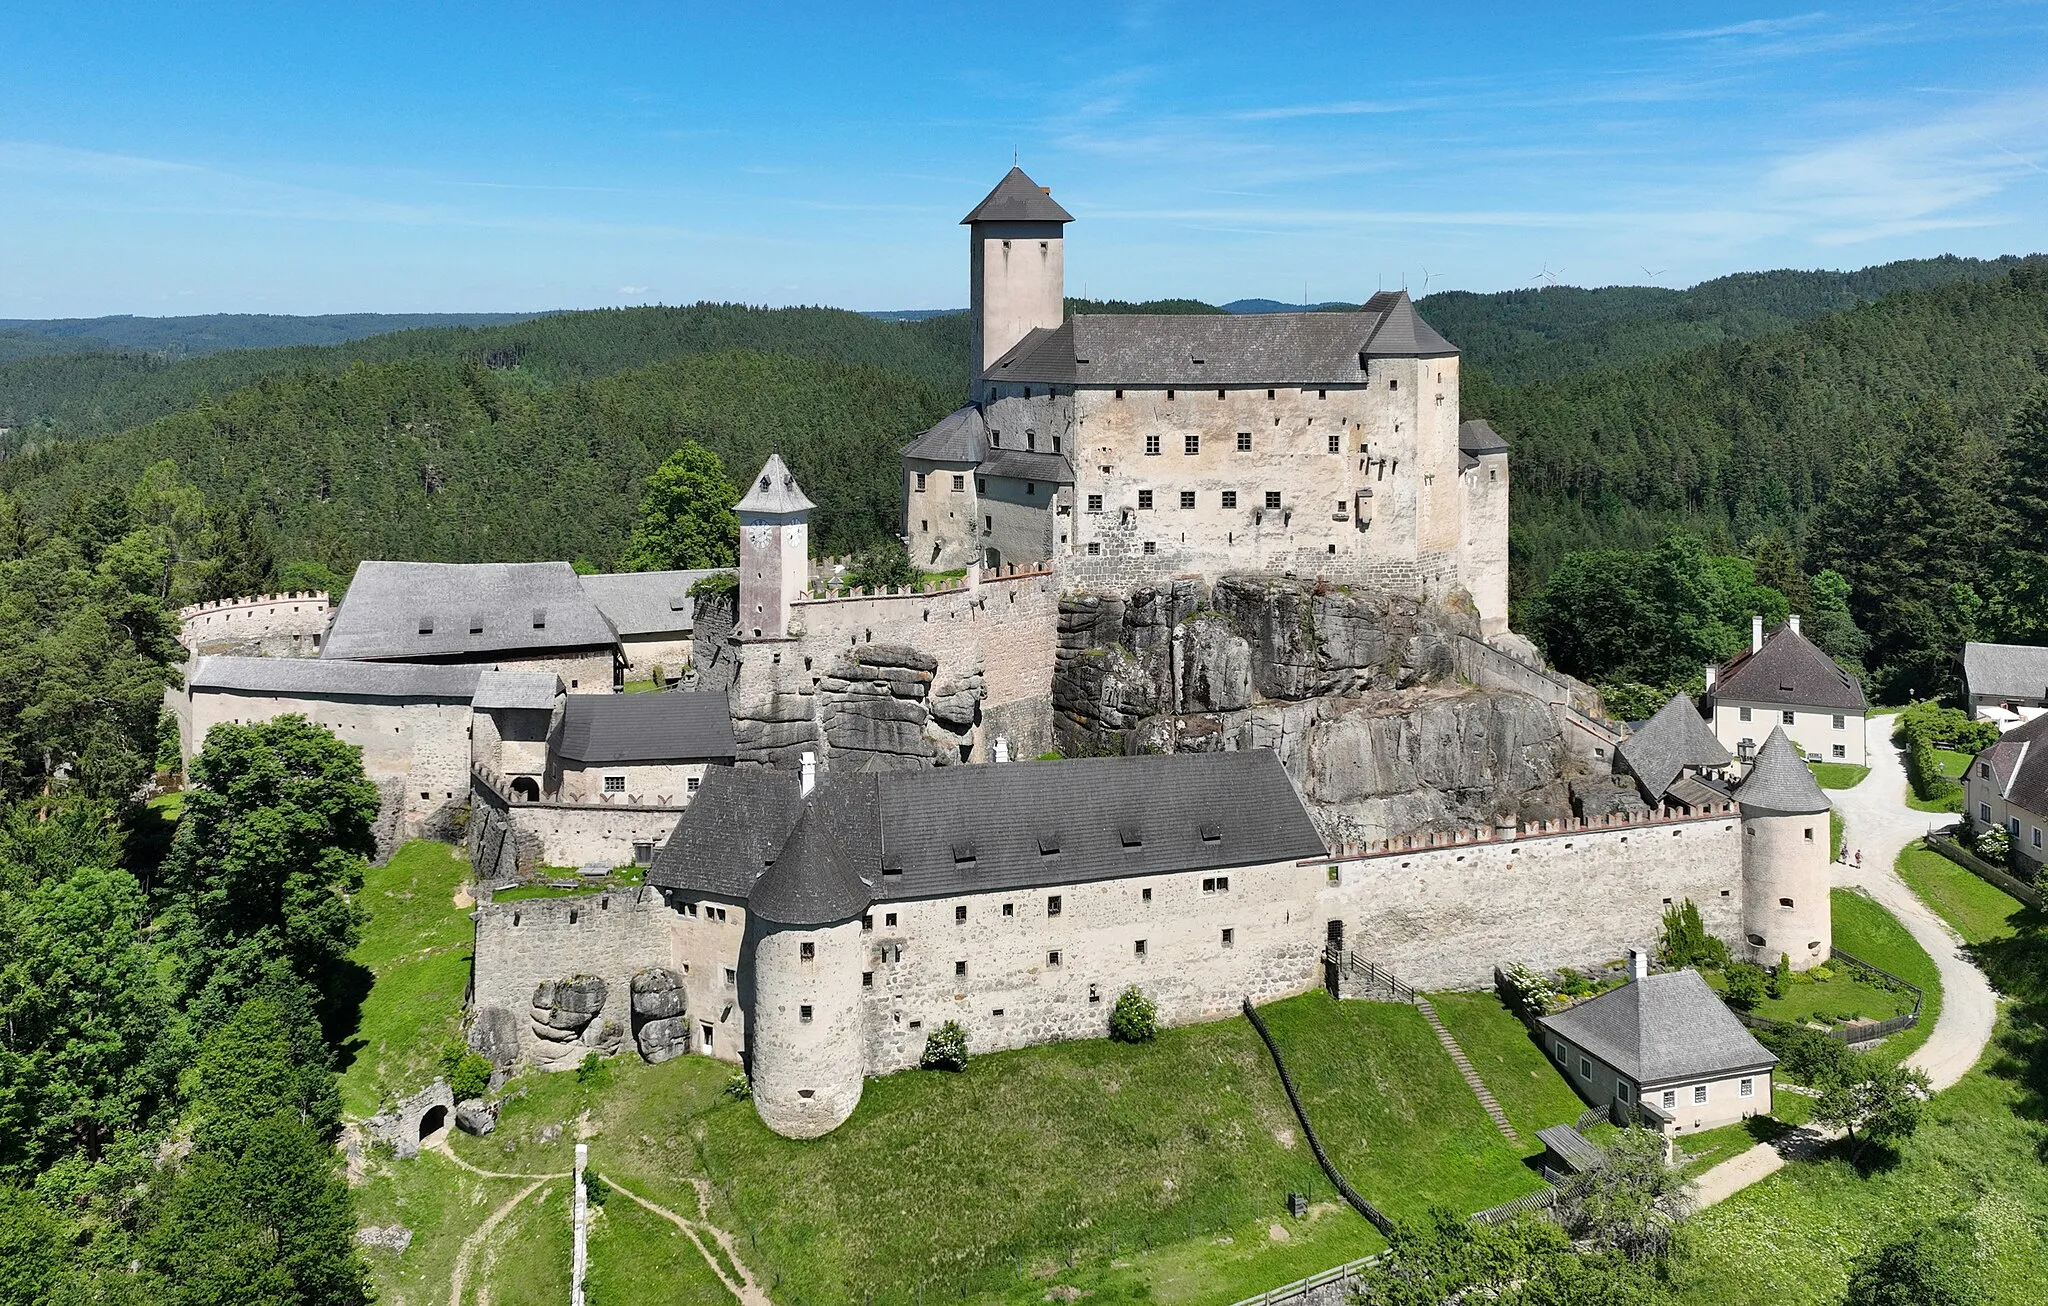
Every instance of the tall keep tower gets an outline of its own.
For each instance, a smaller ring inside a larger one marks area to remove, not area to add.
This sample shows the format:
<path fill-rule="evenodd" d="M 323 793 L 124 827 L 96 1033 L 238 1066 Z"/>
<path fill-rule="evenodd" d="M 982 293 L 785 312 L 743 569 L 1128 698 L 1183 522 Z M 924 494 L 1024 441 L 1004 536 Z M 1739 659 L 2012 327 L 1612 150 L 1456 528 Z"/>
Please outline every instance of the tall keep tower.
<path fill-rule="evenodd" d="M 981 373 L 1033 329 L 1059 327 L 1064 317 L 1063 226 L 1074 218 L 1019 168 L 1014 167 L 961 223 L 970 227 L 971 386 L 977 388 Z"/>
<path fill-rule="evenodd" d="M 1796 972 L 1824 963 L 1831 955 L 1831 868 L 1830 802 L 1781 726 L 1772 730 L 1749 773 L 1735 791 L 1743 829 L 1744 930 L 1751 961 L 1770 966 L 1785 955 Z"/>
<path fill-rule="evenodd" d="M 778 454 L 772 454 L 736 507 L 740 524 L 737 632 L 741 639 L 786 639 L 791 603 L 808 588 L 808 511 L 813 507 Z"/>

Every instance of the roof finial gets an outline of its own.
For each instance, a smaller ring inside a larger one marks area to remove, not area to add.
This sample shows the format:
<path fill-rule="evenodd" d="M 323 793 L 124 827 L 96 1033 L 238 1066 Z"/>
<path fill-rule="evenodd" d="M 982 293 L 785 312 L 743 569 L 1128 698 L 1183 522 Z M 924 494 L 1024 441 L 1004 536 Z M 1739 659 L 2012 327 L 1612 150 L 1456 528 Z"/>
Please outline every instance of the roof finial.
<path fill-rule="evenodd" d="M 1013 146 L 1013 167 L 1019 166 L 1020 162 L 1020 157 L 1019 150 Z"/>

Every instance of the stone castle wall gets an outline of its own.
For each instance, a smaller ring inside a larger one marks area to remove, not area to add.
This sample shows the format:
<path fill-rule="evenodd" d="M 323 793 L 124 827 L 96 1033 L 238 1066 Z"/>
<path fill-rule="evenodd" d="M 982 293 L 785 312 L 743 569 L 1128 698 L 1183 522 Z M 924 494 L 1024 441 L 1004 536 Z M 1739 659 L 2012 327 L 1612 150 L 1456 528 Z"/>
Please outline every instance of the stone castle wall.
<path fill-rule="evenodd" d="M 332 608 L 327 591 L 290 591 L 281 593 L 239 597 L 186 606 L 179 611 L 180 642 L 195 653 L 247 656 L 317 656 Z"/>
<path fill-rule="evenodd" d="M 556 1060 L 532 1027 L 530 1012 L 541 983 L 591 975 L 604 981 L 607 996 L 597 1021 L 614 1020 L 626 1026 L 631 978 L 641 969 L 675 963 L 667 910 L 654 890 L 631 889 L 572 897 L 483 904 L 477 909 L 472 1004 L 478 1014 L 496 1009 L 511 1013 L 517 1029 L 520 1060 Z"/>

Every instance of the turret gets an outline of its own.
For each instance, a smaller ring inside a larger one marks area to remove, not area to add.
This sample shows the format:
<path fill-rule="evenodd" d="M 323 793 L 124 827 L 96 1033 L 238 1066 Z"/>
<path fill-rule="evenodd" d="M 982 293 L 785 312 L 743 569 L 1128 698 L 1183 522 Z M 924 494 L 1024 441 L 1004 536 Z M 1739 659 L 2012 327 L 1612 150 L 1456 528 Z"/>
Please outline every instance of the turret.
<path fill-rule="evenodd" d="M 861 975 L 870 965 L 861 921 L 872 899 L 872 888 L 853 868 L 879 861 L 879 849 L 862 846 L 876 838 L 876 783 L 873 775 L 856 775 L 806 787 L 805 808 L 773 863 L 755 883 L 748 901 L 748 934 L 753 956 L 753 1001 L 748 1028 L 750 1073 L 756 1110 L 765 1125 L 788 1138 L 813 1138 L 831 1131 L 850 1116 L 861 1098 L 866 1064 Z"/>
<path fill-rule="evenodd" d="M 1758 753 L 1749 774 L 1735 791 L 1743 828 L 1745 941 L 1750 959 L 1766 966 L 1788 956 L 1794 970 L 1806 970 L 1827 960 L 1831 953 L 1831 864 L 1830 804 L 1799 752 L 1781 728 L 1775 728 Z"/>
<path fill-rule="evenodd" d="M 1063 226 L 1074 218 L 1018 168 L 1014 167 L 961 223 L 970 227 L 971 386 L 978 400 L 981 373 L 1034 329 L 1059 327 L 1064 317 Z"/>
<path fill-rule="evenodd" d="M 737 633 L 741 639 L 786 639 L 791 604 L 808 586 L 808 511 L 813 507 L 778 454 L 772 454 L 736 507 L 740 525 Z"/>

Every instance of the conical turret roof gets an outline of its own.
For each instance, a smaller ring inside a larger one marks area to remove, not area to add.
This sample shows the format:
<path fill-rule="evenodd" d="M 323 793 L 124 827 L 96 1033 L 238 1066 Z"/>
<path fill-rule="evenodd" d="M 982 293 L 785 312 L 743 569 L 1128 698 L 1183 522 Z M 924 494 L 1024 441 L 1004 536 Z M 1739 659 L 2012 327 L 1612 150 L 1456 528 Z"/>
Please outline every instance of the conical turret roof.
<path fill-rule="evenodd" d="M 862 877 L 862 869 L 881 864 L 882 840 L 876 774 L 859 774 L 823 780 L 810 798 L 774 862 L 754 884 L 747 900 L 750 913 L 782 926 L 815 927 L 839 923 L 861 915 L 873 899 L 873 886 Z"/>
<path fill-rule="evenodd" d="M 1816 814 L 1828 811 L 1831 805 L 1798 750 L 1780 727 L 1775 727 L 1760 750 L 1748 775 L 1736 789 L 1735 796 L 1744 814 Z"/>
<path fill-rule="evenodd" d="M 1048 190 L 1038 185 L 1019 168 L 1014 166 L 992 191 L 962 221 L 962 225 L 984 222 L 1042 222 L 1065 223 L 1074 220 L 1071 214 L 1050 198 Z"/>
<path fill-rule="evenodd" d="M 1687 768 L 1715 769 L 1732 765 L 1733 757 L 1709 729 L 1690 698 L 1681 691 L 1617 747 L 1618 761 L 1643 784 L 1652 803 L 1659 801 Z"/>
<path fill-rule="evenodd" d="M 804 494 L 778 453 L 770 455 L 760 472 L 736 506 L 738 512 L 781 514 L 804 512 L 816 506 Z"/>

